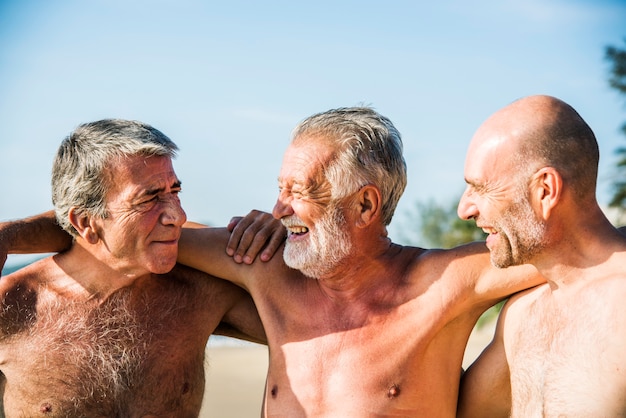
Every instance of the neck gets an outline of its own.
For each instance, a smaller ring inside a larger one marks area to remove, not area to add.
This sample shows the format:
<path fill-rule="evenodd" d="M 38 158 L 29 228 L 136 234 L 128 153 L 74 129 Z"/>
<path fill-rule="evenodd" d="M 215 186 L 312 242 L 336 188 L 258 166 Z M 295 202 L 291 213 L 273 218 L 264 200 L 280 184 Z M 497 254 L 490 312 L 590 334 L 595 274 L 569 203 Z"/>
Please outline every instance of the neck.
<path fill-rule="evenodd" d="M 385 280 L 379 280 L 382 275 L 388 276 L 390 263 L 384 259 L 397 252 L 398 246 L 394 245 L 388 237 L 383 236 L 376 238 L 375 243 L 361 240 L 355 240 L 353 252 L 338 265 L 328 274 L 317 279 L 323 292 L 333 299 L 357 299 L 368 293 L 378 285 L 389 283 Z"/>
<path fill-rule="evenodd" d="M 55 261 L 65 274 L 58 288 L 67 293 L 73 293 L 75 296 L 80 295 L 89 299 L 106 300 L 111 294 L 120 289 L 131 285 L 137 281 L 141 276 L 125 274 L 118 271 L 113 268 L 106 262 L 98 258 L 78 239 L 69 251 L 54 256 Z"/>
<path fill-rule="evenodd" d="M 586 280 L 595 276 L 596 267 L 607 262 L 616 251 L 626 251 L 626 240 L 601 212 L 592 213 L 580 220 L 572 221 L 569 225 L 561 224 L 556 227 L 562 233 L 556 234 L 552 233 L 544 250 L 532 262 L 546 279 L 552 288 L 567 286 L 582 280 Z"/>

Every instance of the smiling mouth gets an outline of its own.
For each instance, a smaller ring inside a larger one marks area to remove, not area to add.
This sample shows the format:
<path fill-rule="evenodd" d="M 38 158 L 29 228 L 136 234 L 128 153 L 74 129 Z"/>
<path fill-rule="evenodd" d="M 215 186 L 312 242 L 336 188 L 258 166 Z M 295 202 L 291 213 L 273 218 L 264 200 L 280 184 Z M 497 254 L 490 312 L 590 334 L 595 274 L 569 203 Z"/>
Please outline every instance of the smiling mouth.
<path fill-rule="evenodd" d="M 492 235 L 497 234 L 497 231 L 493 229 L 484 227 L 478 227 L 481 228 L 483 232 L 489 235 Z"/>
<path fill-rule="evenodd" d="M 287 227 L 288 234 L 290 235 L 294 235 L 299 236 L 308 233 L 309 229 L 307 227 L 301 226 L 289 226 L 291 227 Z"/>

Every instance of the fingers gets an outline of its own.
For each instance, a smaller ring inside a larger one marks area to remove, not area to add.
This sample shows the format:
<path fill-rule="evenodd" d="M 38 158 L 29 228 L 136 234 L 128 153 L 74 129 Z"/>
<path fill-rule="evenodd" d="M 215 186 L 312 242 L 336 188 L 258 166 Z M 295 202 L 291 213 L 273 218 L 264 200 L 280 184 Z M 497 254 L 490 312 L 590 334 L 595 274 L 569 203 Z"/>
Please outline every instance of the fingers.
<path fill-rule="evenodd" d="M 228 231 L 232 233 L 237 224 L 244 218 L 239 216 L 238 216 L 232 218 L 227 226 Z"/>
<path fill-rule="evenodd" d="M 280 221 L 275 220 L 269 213 L 253 210 L 243 218 L 233 218 L 229 224 L 228 228 L 231 232 L 226 251 L 238 263 L 242 263 L 251 264 L 260 253 L 261 260 L 266 261 L 271 259 L 286 237 L 286 232 Z"/>
<path fill-rule="evenodd" d="M 269 261 L 274 255 L 278 250 L 284 242 L 286 238 L 286 232 L 285 228 L 280 221 L 274 219 L 273 232 L 263 251 L 260 256 L 262 261 Z"/>
<path fill-rule="evenodd" d="M 228 255 L 232 256 L 237 263 L 241 263 L 243 257 L 250 246 L 256 233 L 255 228 L 258 230 L 259 224 L 255 222 L 259 212 L 254 210 L 244 217 L 236 217 L 232 218 L 228 226 L 228 229 L 231 233 L 226 250 Z"/>

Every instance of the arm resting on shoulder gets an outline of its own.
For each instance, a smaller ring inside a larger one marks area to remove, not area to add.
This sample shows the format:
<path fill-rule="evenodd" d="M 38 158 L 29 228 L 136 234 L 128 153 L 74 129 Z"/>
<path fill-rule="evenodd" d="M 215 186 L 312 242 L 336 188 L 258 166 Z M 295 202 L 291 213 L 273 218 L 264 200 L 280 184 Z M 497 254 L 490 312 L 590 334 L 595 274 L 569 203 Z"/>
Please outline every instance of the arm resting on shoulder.
<path fill-rule="evenodd" d="M 191 225 L 183 229 L 179 243 L 178 261 L 183 264 L 235 283 L 249 290 L 245 283 L 251 281 L 256 274 L 266 275 L 278 266 L 283 266 L 282 257 L 273 257 L 276 252 L 281 253 L 283 243 L 286 237 L 286 231 L 282 224 L 264 212 L 252 211 L 249 215 L 239 220 L 235 228 L 232 224 L 227 228 L 204 228 L 199 225 Z M 262 263 L 253 263 L 259 253 Z"/>
<path fill-rule="evenodd" d="M 467 287 L 473 290 L 479 301 L 489 301 L 490 306 L 520 291 L 545 283 L 546 280 L 533 265 L 528 264 L 499 269 L 491 264 L 489 251 L 484 242 L 474 242 L 449 250 L 460 277 L 464 278 Z"/>
<path fill-rule="evenodd" d="M 231 234 L 227 246 L 226 251 L 228 255 L 232 256 L 234 261 L 238 263 L 252 264 L 257 256 L 263 261 L 269 261 L 282 245 L 287 236 L 286 229 L 279 220 L 275 219 L 271 214 L 257 210 L 253 210 L 244 217 L 233 217 L 227 227 Z"/>
<path fill-rule="evenodd" d="M 280 221 L 275 219 L 271 214 L 257 210 L 253 210 L 244 217 L 233 217 L 226 228 L 231 233 L 226 244 L 225 251 L 236 263 L 252 264 L 258 255 L 262 261 L 269 261 L 280 248 L 285 240 L 286 236 L 286 230 Z M 188 230 L 209 228 L 205 225 L 193 222 L 185 222 L 184 229 Z"/>

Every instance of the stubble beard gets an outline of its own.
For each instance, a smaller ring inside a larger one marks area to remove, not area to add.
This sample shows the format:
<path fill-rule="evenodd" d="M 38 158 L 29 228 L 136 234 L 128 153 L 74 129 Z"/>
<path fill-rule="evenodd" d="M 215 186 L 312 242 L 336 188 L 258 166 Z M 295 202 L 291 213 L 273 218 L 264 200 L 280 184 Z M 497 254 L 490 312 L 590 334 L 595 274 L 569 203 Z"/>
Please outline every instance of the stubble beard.
<path fill-rule="evenodd" d="M 346 259 L 352 247 L 352 242 L 345 229 L 346 222 L 340 210 L 334 206 L 315 224 L 315 230 L 309 230 L 308 239 L 294 242 L 287 240 L 283 255 L 286 265 L 299 271 L 308 277 L 317 278 L 325 276 Z"/>
<path fill-rule="evenodd" d="M 535 255 L 542 251 L 545 246 L 544 239 L 546 228 L 545 222 L 537 218 L 530 205 L 527 199 L 521 198 L 507 209 L 503 215 L 501 221 L 494 224 L 500 235 L 499 244 L 490 250 L 490 259 L 492 264 L 498 268 L 504 268 L 529 263 Z"/>

